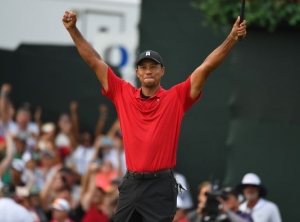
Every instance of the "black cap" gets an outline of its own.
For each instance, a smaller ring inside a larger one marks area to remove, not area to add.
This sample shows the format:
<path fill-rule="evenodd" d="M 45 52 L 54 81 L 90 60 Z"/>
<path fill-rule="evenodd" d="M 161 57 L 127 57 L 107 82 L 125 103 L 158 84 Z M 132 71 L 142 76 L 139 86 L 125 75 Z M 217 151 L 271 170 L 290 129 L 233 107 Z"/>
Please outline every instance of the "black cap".
<path fill-rule="evenodd" d="M 141 60 L 146 59 L 151 59 L 155 61 L 163 66 L 164 66 L 163 61 L 161 57 L 157 52 L 151 50 L 147 50 L 143 52 L 138 56 L 136 63 L 136 67 L 138 65 Z"/>
<path fill-rule="evenodd" d="M 239 195 L 239 194 L 238 190 L 236 188 L 232 187 L 224 187 L 222 190 L 223 194 L 228 195 L 229 194 L 234 195 L 237 199 Z"/>

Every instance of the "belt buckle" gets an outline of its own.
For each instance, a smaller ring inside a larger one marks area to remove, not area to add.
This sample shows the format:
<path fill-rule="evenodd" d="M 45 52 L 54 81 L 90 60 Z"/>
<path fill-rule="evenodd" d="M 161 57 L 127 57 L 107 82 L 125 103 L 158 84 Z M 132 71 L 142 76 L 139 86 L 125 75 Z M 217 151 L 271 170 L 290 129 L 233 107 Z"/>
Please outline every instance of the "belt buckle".
<path fill-rule="evenodd" d="M 134 175 L 133 175 L 135 179 L 139 180 L 142 179 L 143 179 L 144 175 L 143 173 L 138 172 L 134 172 Z"/>

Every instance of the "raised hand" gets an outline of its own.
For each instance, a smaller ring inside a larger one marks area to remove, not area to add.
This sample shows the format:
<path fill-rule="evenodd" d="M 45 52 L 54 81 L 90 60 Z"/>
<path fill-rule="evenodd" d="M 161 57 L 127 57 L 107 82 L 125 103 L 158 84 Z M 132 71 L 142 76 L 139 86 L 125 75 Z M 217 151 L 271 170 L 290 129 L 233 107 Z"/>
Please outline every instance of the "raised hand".
<path fill-rule="evenodd" d="M 239 36 L 242 36 L 244 39 L 246 35 L 246 20 L 244 20 L 244 21 L 240 23 L 240 17 L 238 17 L 235 23 L 232 28 L 231 33 L 230 33 L 233 38 L 237 41 Z"/>
<path fill-rule="evenodd" d="M 69 29 L 76 26 L 77 18 L 76 13 L 72 11 L 65 11 L 64 15 L 62 19 L 62 21 L 66 29 Z"/>
<path fill-rule="evenodd" d="M 70 110 L 71 112 L 75 112 L 76 114 L 78 107 L 78 103 L 76 101 L 72 101 L 70 104 Z"/>
<path fill-rule="evenodd" d="M 1 86 L 1 92 L 9 94 L 11 92 L 12 88 L 11 84 L 5 83 Z"/>

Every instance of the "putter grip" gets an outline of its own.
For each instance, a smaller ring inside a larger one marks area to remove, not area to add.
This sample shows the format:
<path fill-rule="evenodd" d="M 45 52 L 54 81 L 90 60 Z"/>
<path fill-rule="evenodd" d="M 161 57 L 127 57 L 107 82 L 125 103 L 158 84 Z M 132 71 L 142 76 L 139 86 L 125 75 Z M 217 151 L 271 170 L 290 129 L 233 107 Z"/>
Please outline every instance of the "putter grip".
<path fill-rule="evenodd" d="M 242 0 L 241 10 L 240 15 L 240 20 L 239 24 L 241 24 L 243 22 L 244 18 L 244 14 L 245 4 L 245 0 Z M 243 39 L 243 37 L 242 36 L 238 36 L 238 41 L 242 41 Z"/>

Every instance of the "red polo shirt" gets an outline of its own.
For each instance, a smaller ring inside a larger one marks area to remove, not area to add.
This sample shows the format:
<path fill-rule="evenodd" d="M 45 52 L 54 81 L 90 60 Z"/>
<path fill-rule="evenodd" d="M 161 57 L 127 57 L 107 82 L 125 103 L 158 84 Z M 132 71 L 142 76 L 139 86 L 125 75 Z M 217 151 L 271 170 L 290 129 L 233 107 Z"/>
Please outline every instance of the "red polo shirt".
<path fill-rule="evenodd" d="M 176 163 L 176 154 L 182 120 L 184 114 L 200 97 L 195 100 L 190 97 L 190 77 L 185 81 L 175 86 L 168 90 L 165 90 L 161 87 L 156 94 L 147 99 L 143 99 L 140 94 L 141 88 L 136 88 L 129 83 L 117 77 L 109 67 L 108 70 L 108 91 L 102 89 L 102 93 L 112 100 L 115 106 L 118 114 L 123 138 L 127 168 L 131 171 L 144 172 L 151 172 L 174 167 Z"/>

